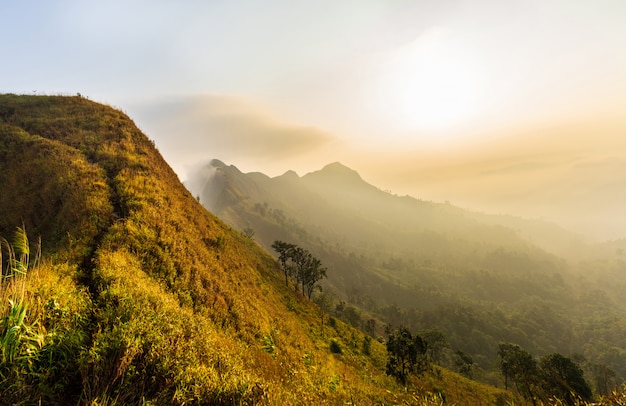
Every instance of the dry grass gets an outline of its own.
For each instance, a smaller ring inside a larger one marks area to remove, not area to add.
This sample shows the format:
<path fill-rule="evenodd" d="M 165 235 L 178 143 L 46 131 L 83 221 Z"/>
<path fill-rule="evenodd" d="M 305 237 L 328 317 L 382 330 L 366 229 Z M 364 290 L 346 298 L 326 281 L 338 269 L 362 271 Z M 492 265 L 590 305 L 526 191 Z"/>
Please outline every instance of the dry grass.
<path fill-rule="evenodd" d="M 439 404 L 444 391 L 448 401 L 460 402 L 467 392 L 479 401 L 491 401 L 497 390 L 469 382 L 459 385 L 454 374 L 413 380 L 406 389 L 384 374 L 385 348 L 373 339 L 369 356 L 361 352 L 363 333 L 339 322 L 321 332 L 319 313 L 314 304 L 286 287 L 276 262 L 255 244 L 205 211 L 184 187 L 147 138 L 121 113 L 81 98 L 0 96 L 0 170 L 19 180 L 25 172 L 34 178 L 30 184 L 0 184 L 0 203 L 8 216 L 0 218 L 0 231 L 9 229 L 22 218 L 29 228 L 41 234 L 49 260 L 25 276 L 0 287 L 3 318 L 13 310 L 8 299 L 19 295 L 26 310 L 21 322 L 42 337 L 36 348 L 24 346 L 33 359 L 24 363 L 4 362 L 0 393 L 16 403 L 158 404 Z M 29 160 L 17 162 L 13 157 L 16 149 Z M 329 351 L 333 339 L 341 349 L 341 353 Z"/>

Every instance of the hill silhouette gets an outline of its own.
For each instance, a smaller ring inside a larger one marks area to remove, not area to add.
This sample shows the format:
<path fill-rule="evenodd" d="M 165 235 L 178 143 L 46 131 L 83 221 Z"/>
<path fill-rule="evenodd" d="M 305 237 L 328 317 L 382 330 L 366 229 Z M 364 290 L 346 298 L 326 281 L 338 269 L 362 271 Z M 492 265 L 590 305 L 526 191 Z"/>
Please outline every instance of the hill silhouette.
<path fill-rule="evenodd" d="M 373 339 L 367 354 L 360 348 L 366 334 L 338 320 L 332 327 L 320 325 L 320 309 L 285 285 L 277 262 L 258 245 L 205 210 L 180 182 L 153 144 L 123 112 L 79 97 L 0 95 L 0 234 L 9 239 L 20 226 L 14 245 L 3 243 L 3 275 L 0 293 L 3 327 L 2 358 L 0 366 L 0 397 L 7 403 L 32 404 L 346 404 L 436 403 L 442 396 L 454 403 L 485 404 L 512 399 L 511 393 L 475 383 L 439 367 L 403 387 L 385 374 L 385 345 Z M 222 192 L 213 204 L 226 210 L 249 193 L 264 194 L 262 184 L 271 180 L 260 174 L 230 178 L 223 171 L 237 172 L 235 168 L 213 161 L 211 187 Z M 19 260 L 6 261 L 12 245 L 18 254 L 27 250 L 26 234 L 34 241 L 41 235 L 42 259 L 35 264 L 36 255 L 22 255 Z M 286 185 L 299 179 L 288 173 L 276 181 Z M 334 166 L 329 169 L 345 172 L 343 167 Z"/>
<path fill-rule="evenodd" d="M 471 212 L 447 203 L 424 201 L 408 196 L 395 196 L 364 181 L 357 172 L 338 163 L 300 177 L 293 172 L 272 178 L 259 173 L 244 174 L 232 165 L 213 166 L 203 189 L 193 190 L 206 207 L 236 229 L 253 231 L 255 239 L 270 251 L 273 240 L 293 241 L 306 246 L 332 270 L 324 286 L 333 315 L 377 335 L 383 335 L 386 324 L 408 326 L 414 331 L 439 331 L 444 333 L 452 349 L 459 349 L 473 356 L 478 378 L 497 385 L 497 347 L 500 342 L 515 342 L 538 356 L 553 352 L 582 354 L 587 359 L 588 373 L 592 377 L 592 364 L 609 365 L 620 383 L 626 376 L 625 359 L 619 355 L 626 346 L 622 339 L 605 332 L 619 330 L 626 304 L 620 292 L 626 280 L 620 272 L 626 265 L 619 255 L 605 255 L 614 245 L 587 246 L 580 237 L 548 222 L 507 216 Z M 453 356 L 442 354 L 442 363 L 454 369 Z"/>

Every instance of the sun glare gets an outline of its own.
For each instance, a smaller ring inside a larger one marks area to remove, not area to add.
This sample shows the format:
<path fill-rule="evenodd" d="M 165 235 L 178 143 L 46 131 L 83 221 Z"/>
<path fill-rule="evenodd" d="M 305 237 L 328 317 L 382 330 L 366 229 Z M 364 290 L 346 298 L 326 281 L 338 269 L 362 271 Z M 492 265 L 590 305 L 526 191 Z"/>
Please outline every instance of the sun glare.
<path fill-rule="evenodd" d="M 449 128 L 472 116 L 478 109 L 478 97 L 482 87 L 479 72 L 472 56 L 455 46 L 443 30 L 435 30 L 422 36 L 413 42 L 393 51 L 386 57 L 379 75 L 378 93 L 377 98 L 378 108 L 396 130 L 433 130 Z"/>

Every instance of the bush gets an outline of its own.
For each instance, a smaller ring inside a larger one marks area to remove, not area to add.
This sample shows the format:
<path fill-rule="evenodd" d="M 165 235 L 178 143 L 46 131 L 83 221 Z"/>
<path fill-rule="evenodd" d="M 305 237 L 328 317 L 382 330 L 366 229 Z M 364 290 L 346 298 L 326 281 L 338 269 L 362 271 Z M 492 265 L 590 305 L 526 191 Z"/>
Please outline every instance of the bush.
<path fill-rule="evenodd" d="M 337 354 L 341 354 L 342 352 L 341 346 L 340 345 L 336 340 L 332 339 L 330 342 L 330 344 L 329 348 L 331 352 L 332 353 Z"/>

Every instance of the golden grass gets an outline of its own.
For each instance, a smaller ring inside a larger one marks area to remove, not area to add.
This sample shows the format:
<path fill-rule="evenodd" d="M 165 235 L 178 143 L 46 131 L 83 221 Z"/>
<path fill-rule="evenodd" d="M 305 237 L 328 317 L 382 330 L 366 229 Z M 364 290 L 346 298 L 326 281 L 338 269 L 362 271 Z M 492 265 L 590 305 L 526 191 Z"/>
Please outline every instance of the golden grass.
<path fill-rule="evenodd" d="M 19 281 L 1 285 L 2 313 L 6 313 L 6 299 L 22 290 L 28 309 L 26 321 L 46 336 L 31 370 L 4 364 L 11 372 L 19 369 L 20 381 L 3 381 L 2 391 L 25 403 L 138 404 L 299 404 L 439 404 L 444 393 L 446 401 L 461 404 L 466 395 L 486 404 L 503 392 L 464 380 L 452 373 L 413 378 L 406 389 L 384 374 L 385 347 L 372 339 L 369 356 L 362 353 L 363 333 L 341 322 L 321 330 L 319 311 L 314 304 L 286 287 L 277 263 L 261 248 L 208 213 L 184 187 L 154 147 L 124 114 L 81 98 L 0 96 L 0 170 L 17 179 L 25 173 L 34 178 L 30 186 L 16 182 L 0 185 L 0 202 L 11 216 L 0 218 L 0 230 L 6 230 L 23 215 L 42 236 L 47 254 L 55 258 Z M 16 148 L 31 159 L 19 163 L 11 157 Z M 36 200 L 38 188 L 45 187 L 43 195 L 58 206 Z M 331 353 L 330 341 L 336 342 L 342 353 Z"/>

